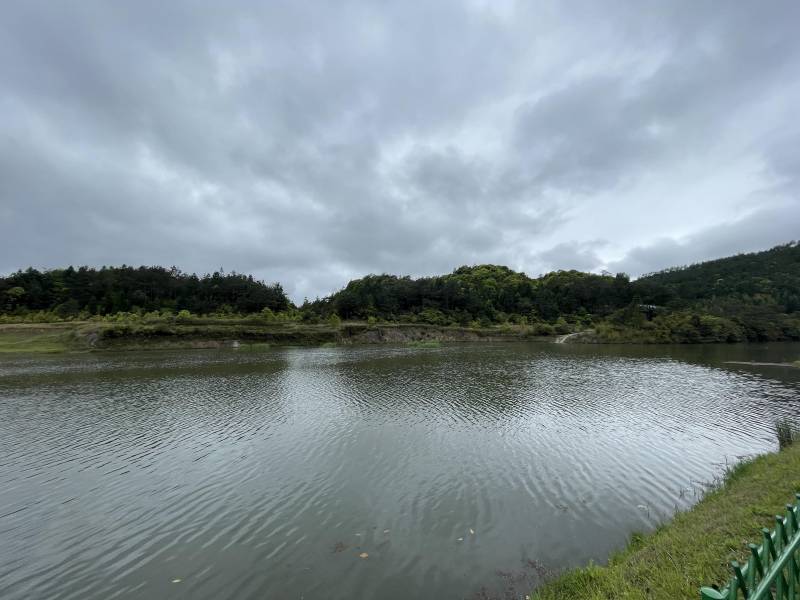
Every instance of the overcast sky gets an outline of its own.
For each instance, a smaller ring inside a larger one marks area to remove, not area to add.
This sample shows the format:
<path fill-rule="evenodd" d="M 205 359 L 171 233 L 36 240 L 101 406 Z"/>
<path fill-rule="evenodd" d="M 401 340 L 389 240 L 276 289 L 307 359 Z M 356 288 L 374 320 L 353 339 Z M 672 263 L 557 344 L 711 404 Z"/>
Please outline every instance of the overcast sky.
<path fill-rule="evenodd" d="M 4 2 L 0 24 L 0 274 L 29 266 L 157 264 L 205 273 L 222 267 L 282 283 L 294 299 L 326 295 L 370 271 L 417 275 L 449 272 L 461 264 L 498 263 L 535 275 L 555 269 L 624 271 L 636 275 L 674 265 L 760 249 L 800 237 L 800 2 L 596 2 L 420 1 L 374 2 L 142 2 L 38 2 Z"/>

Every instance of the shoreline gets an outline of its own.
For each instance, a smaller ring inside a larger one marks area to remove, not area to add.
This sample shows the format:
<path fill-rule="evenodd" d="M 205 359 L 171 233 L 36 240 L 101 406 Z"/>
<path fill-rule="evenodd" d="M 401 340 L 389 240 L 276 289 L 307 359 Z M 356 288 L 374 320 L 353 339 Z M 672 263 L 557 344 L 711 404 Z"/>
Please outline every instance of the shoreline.
<path fill-rule="evenodd" d="M 525 341 L 530 342 L 553 342 L 554 338 L 530 335 L 523 330 L 510 330 L 436 326 L 424 324 L 371 324 L 360 322 L 347 322 L 340 325 L 292 323 L 260 323 L 249 320 L 197 320 L 190 322 L 154 322 L 150 323 L 108 322 L 77 322 L 0 324 L 0 354 L 84 352 L 114 350 L 187 349 L 240 348 L 279 346 L 317 347 L 322 346 L 392 344 L 433 345 L 440 343 Z"/>
<path fill-rule="evenodd" d="M 796 443 L 785 449 L 758 456 L 730 467 L 718 484 L 693 507 L 676 515 L 651 533 L 644 535 L 634 534 L 625 548 L 612 555 L 604 567 L 593 564 L 566 571 L 534 590 L 530 596 L 531 600 L 557 600 L 563 598 L 609 599 L 625 598 L 642 599 L 661 598 L 697 600 L 701 586 L 724 585 L 730 578 L 730 560 L 747 560 L 749 553 L 748 542 L 760 542 L 762 527 L 774 527 L 774 514 L 781 514 L 786 504 L 794 501 L 795 495 L 800 489 L 800 444 Z"/>
<path fill-rule="evenodd" d="M 405 344 L 421 346 L 465 342 L 531 342 L 590 346 L 595 345 L 656 346 L 676 345 L 676 342 L 658 342 L 635 340 L 603 340 L 591 329 L 551 336 L 535 335 L 533 328 L 522 326 L 502 326 L 479 328 L 411 323 L 371 323 L 360 321 L 349 321 L 339 324 L 286 321 L 267 322 L 252 318 L 212 318 L 176 319 L 150 321 L 68 321 L 45 323 L 22 323 L 0 324 L 0 355 L 131 350 L 250 348 L 274 346 L 310 347 L 388 344 Z M 800 368 L 800 361 L 774 364 L 783 367 Z M 711 342 L 701 342 L 678 344 L 684 346 L 702 346 Z M 733 346 L 745 345 L 753 342 L 715 343 Z M 749 362 L 727 361 L 732 364 L 753 365 Z"/>

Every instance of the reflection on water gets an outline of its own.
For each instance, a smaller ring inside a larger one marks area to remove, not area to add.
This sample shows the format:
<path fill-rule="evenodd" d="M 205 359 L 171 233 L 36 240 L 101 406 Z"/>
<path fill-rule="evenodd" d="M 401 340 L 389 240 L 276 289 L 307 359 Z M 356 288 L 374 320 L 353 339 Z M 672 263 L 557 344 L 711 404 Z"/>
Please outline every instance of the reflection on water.
<path fill-rule="evenodd" d="M 634 531 L 647 529 L 695 501 L 701 488 L 728 461 L 776 447 L 772 426 L 776 417 L 798 415 L 800 370 L 725 364 L 728 360 L 783 362 L 800 358 L 800 345 L 620 348 L 564 345 L 478 344 L 426 349 L 391 347 L 273 350 L 257 353 L 212 351 L 0 358 L 0 588 L 4 598 L 346 598 L 473 597 L 484 587 L 494 594 L 513 585 L 526 590 L 544 570 L 603 560 Z"/>

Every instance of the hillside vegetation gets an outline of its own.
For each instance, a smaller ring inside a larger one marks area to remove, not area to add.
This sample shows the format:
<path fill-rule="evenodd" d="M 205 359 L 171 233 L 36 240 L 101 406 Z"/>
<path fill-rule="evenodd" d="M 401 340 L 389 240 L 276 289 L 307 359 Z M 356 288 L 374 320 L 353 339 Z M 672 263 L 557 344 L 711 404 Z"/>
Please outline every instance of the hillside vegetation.
<path fill-rule="evenodd" d="M 251 317 L 272 321 L 341 326 L 341 320 L 370 323 L 404 323 L 477 328 L 511 328 L 526 335 L 550 335 L 586 331 L 582 341 L 674 343 L 800 340 L 800 244 L 790 243 L 762 252 L 740 255 L 650 274 L 632 282 L 626 274 L 597 274 L 560 270 L 535 278 L 499 265 L 463 266 L 446 275 L 413 279 L 387 274 L 366 276 L 352 281 L 331 296 L 295 307 L 278 284 L 268 284 L 245 275 L 219 273 L 199 276 L 161 267 L 66 268 L 43 272 L 28 268 L 0 279 L 0 323 L 157 318 L 190 318 L 201 315 L 220 317 Z"/>
<path fill-rule="evenodd" d="M 104 267 L 100 269 L 85 267 L 71 267 L 43 272 L 30 268 L 0 279 L 0 311 L 8 315 L 23 315 L 37 311 L 52 312 L 63 318 L 131 312 L 174 311 L 186 310 L 196 314 L 221 313 L 254 313 L 266 308 L 275 311 L 287 310 L 292 305 L 279 284 L 268 285 L 249 276 L 216 272 L 202 277 L 184 273 L 176 268 L 150 267 Z"/>
<path fill-rule="evenodd" d="M 534 279 L 501 266 L 487 265 L 460 268 L 448 275 L 415 279 L 390 275 L 371 275 L 351 282 L 342 290 L 325 299 L 311 304 L 309 308 L 323 317 L 334 313 L 346 319 L 414 320 L 436 324 L 483 325 L 511 323 L 532 328 L 540 334 L 560 333 L 593 328 L 595 341 L 694 342 L 800 339 L 800 244 L 791 243 L 763 252 L 736 256 L 655 273 L 631 282 L 626 274 L 602 275 L 560 270 Z"/>

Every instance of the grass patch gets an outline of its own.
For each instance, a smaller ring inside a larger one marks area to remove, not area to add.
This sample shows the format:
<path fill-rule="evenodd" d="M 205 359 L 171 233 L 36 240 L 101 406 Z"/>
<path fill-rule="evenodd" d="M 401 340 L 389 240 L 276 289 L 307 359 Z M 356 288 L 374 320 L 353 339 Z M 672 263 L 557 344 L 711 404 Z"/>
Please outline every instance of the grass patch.
<path fill-rule="evenodd" d="M 473 341 L 481 339 L 492 339 L 524 340 L 523 329 L 512 329 L 510 333 L 503 333 L 500 328 L 484 328 L 478 329 L 405 323 L 383 323 L 379 325 L 352 321 L 335 324 L 329 321 L 314 323 L 256 318 L 226 317 L 167 317 L 151 318 L 120 315 L 114 318 L 46 323 L 28 323 L 0 324 L 0 353 L 120 350 L 227 348 L 234 340 L 240 343 L 240 350 L 255 350 L 278 346 L 334 347 L 351 343 L 404 343 L 417 348 L 438 348 L 442 343 L 438 336 L 451 341 Z"/>
<path fill-rule="evenodd" d="M 700 586 L 716 584 L 723 588 L 730 576 L 729 564 L 732 559 L 743 560 L 748 556 L 747 542 L 760 543 L 760 527 L 774 527 L 774 515 L 783 513 L 785 504 L 793 501 L 795 492 L 800 491 L 800 445 L 795 444 L 778 453 L 765 455 L 732 467 L 718 488 L 708 494 L 691 510 L 677 514 L 673 521 L 645 536 L 637 536 L 627 548 L 612 557 L 606 567 L 594 565 L 567 572 L 533 592 L 531 599 L 558 600 L 566 598 L 598 600 L 627 599 L 698 599 Z"/>
<path fill-rule="evenodd" d="M 408 342 L 408 346 L 416 348 L 438 348 L 441 346 L 441 342 L 436 340 L 417 340 Z"/>
<path fill-rule="evenodd" d="M 0 328 L 0 353 L 54 353 L 67 351 L 70 345 L 70 329 L 44 326 L 6 327 Z"/>
<path fill-rule="evenodd" d="M 779 447 L 782 450 L 792 445 L 797 441 L 800 440 L 800 430 L 793 422 L 785 418 L 776 422 L 775 426 L 776 434 L 778 439 Z"/>
<path fill-rule="evenodd" d="M 250 352 L 258 352 L 268 350 L 271 348 L 271 344 L 259 342 L 253 343 L 247 343 L 239 345 L 239 351 Z"/>

